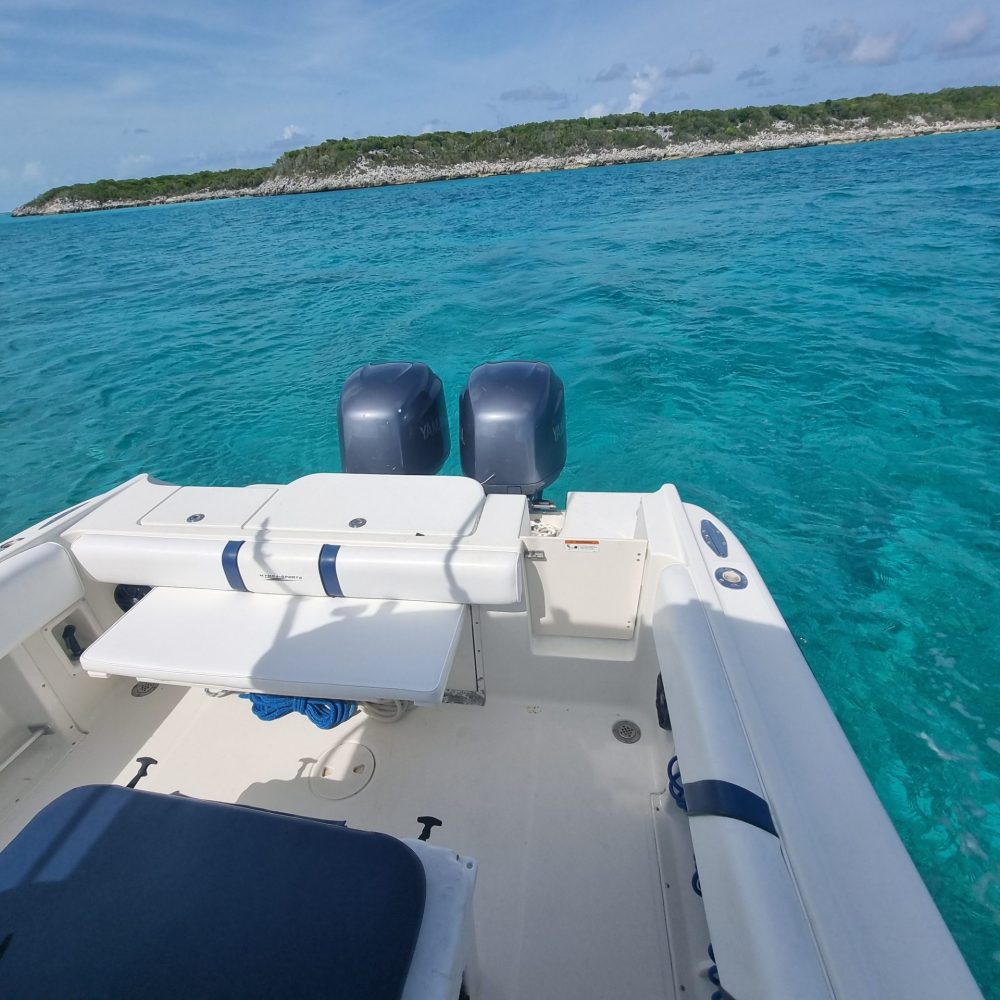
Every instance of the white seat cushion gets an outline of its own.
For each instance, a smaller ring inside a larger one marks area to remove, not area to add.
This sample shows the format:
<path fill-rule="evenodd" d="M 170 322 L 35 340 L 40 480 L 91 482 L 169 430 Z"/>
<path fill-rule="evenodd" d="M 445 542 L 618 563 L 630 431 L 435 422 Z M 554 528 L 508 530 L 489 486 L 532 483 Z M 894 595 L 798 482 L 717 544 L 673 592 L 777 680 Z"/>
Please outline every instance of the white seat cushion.
<path fill-rule="evenodd" d="M 426 703 L 440 702 L 468 610 L 463 605 L 375 600 L 317 598 L 157 587 L 86 650 L 81 663 L 91 673 L 122 675 L 169 683 L 298 696 L 360 700 L 403 699 Z"/>
<path fill-rule="evenodd" d="M 381 534 L 465 536 L 475 531 L 486 498 L 482 486 L 473 479 L 457 476 L 414 476 L 319 473 L 300 478 L 283 487 L 245 522 L 244 528 L 251 531 L 292 532 L 310 535 L 350 531 L 357 537 Z"/>
<path fill-rule="evenodd" d="M 82 534 L 72 542 L 72 552 L 82 569 L 96 581 L 166 587 L 223 590 L 241 589 L 254 593 L 323 597 L 330 596 L 502 606 L 517 604 L 523 596 L 519 529 L 521 508 L 509 507 L 505 521 L 508 532 L 503 549 L 492 544 L 481 548 L 454 544 L 365 544 L 363 539 L 347 544 L 327 545 L 261 537 L 255 539 L 159 535 L 151 532 Z M 322 564 L 326 564 L 332 577 L 325 579 Z"/>

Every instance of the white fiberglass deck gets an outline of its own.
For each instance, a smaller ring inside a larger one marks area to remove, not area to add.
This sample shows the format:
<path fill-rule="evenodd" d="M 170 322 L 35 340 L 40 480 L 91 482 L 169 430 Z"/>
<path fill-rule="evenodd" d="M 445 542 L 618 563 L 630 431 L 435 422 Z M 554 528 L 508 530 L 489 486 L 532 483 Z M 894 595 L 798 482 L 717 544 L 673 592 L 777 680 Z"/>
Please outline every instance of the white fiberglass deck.
<path fill-rule="evenodd" d="M 42 805 L 66 789 L 88 782 L 126 783 L 138 769 L 137 756 L 157 759 L 139 787 L 347 821 L 349 826 L 414 838 L 422 829 L 416 817 L 430 815 L 443 821 L 429 841 L 475 858 L 480 864 L 474 911 L 483 997 L 674 996 L 658 851 L 677 850 L 687 865 L 691 853 L 682 822 L 674 826 L 657 793 L 663 791 L 664 760 L 655 717 L 636 708 L 547 702 L 531 704 L 490 697 L 485 707 L 449 705 L 414 710 L 396 724 L 376 723 L 362 714 L 330 732 L 319 730 L 299 714 L 266 724 L 252 716 L 249 703 L 233 695 L 213 699 L 202 690 L 162 687 L 145 698 L 132 698 L 123 684 L 109 700 L 97 725 L 28 796 L 11 808 L 0 824 L 0 840 L 5 844 Z M 332 802 L 311 791 L 309 774 L 332 746 L 360 742 L 375 756 L 372 780 L 354 796 Z M 648 736 L 630 746 L 615 741 L 611 725 L 623 716 L 637 722 Z"/>
<path fill-rule="evenodd" d="M 246 519 L 273 487 L 189 493 L 139 477 L 84 509 L 26 531 L 0 559 L 0 846 L 6 843 L 45 805 L 70 788 L 96 783 L 128 784 L 142 756 L 156 761 L 139 788 L 331 819 L 403 838 L 420 835 L 423 817 L 437 818 L 430 842 L 479 862 L 474 902 L 480 997 L 629 997 L 704 1000 L 711 996 L 709 939 L 724 989 L 744 999 L 979 996 L 957 949 L 745 549 L 725 524 L 665 487 L 653 494 L 570 494 L 566 510 L 530 520 L 523 497 L 495 494 L 483 499 L 475 526 L 453 523 L 443 543 L 425 532 L 423 507 L 394 498 L 395 507 L 420 514 L 413 533 L 329 531 L 246 527 Z M 327 733 L 299 715 L 263 724 L 236 695 L 212 698 L 200 685 L 308 693 L 281 678 L 343 697 L 445 697 L 386 725 L 364 714 Z M 270 612 L 294 600 L 324 616 L 394 602 L 433 604 L 462 625 L 429 640 L 400 613 L 383 636 L 378 615 L 338 624 L 321 645 L 303 644 Z M 319 478 L 351 495 L 344 512 L 378 513 L 386 486 L 361 477 Z M 691 810 L 686 814 L 665 794 L 667 763 L 675 750 Z M 643 733 L 631 746 L 614 739 L 612 726 L 630 719 Z M 146 697 L 131 697 L 132 677 L 166 682 Z M 121 617 L 135 593 L 122 583 L 160 587 Z M 467 483 L 431 485 L 476 502 Z M 427 685 L 406 678 L 416 667 L 432 678 Z"/>

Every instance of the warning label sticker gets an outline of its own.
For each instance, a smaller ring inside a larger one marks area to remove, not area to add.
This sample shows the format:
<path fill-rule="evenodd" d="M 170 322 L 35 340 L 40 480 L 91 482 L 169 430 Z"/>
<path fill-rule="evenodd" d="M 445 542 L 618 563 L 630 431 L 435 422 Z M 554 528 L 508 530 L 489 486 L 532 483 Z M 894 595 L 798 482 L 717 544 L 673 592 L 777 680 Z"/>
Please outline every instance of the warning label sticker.
<path fill-rule="evenodd" d="M 600 544 L 599 540 L 585 539 L 565 539 L 564 544 L 567 550 L 576 551 L 598 551 Z"/>

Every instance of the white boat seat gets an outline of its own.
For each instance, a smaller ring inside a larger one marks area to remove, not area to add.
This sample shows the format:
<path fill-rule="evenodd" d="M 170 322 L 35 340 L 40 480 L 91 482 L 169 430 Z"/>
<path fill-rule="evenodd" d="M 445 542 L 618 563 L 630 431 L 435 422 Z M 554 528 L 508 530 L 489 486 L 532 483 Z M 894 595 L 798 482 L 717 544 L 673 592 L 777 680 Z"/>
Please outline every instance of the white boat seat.
<path fill-rule="evenodd" d="M 171 487 L 146 481 L 135 482 L 71 526 L 63 536 L 82 572 L 102 583 L 221 590 L 244 590 L 250 593 L 438 602 L 503 607 L 519 605 L 523 598 L 522 536 L 529 530 L 526 497 L 511 495 L 484 495 L 481 485 L 467 478 L 319 474 L 279 487 Z"/>
<path fill-rule="evenodd" d="M 472 908 L 477 863 L 450 850 L 315 819 L 229 804 L 94 784 L 66 792 L 41 811 L 0 855 L 0 888 L 4 893 L 8 946 L 4 955 L 4 996 L 277 997 L 365 997 L 374 1000 L 454 1000 L 475 972 Z"/>
<path fill-rule="evenodd" d="M 253 538 L 174 537 L 152 534 L 94 534 L 84 534 L 71 544 L 74 557 L 89 575 L 100 582 L 322 597 L 346 597 L 506 606 L 520 602 L 522 591 L 519 542 L 516 537 L 507 549 L 483 549 L 431 544 L 417 545 L 327 544 Z"/>
<path fill-rule="evenodd" d="M 397 699 L 425 703 L 440 703 L 468 609 L 460 604 L 317 598 L 157 587 L 86 649 L 80 662 L 89 673 L 133 677 L 157 682 L 284 695 L 356 700 Z"/>

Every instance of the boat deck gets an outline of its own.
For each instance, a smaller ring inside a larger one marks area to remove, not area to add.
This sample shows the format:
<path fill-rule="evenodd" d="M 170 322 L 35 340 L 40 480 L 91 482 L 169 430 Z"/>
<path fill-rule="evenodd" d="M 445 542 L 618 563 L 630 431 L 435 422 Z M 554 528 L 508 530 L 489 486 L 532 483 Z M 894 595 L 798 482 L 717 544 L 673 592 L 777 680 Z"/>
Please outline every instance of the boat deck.
<path fill-rule="evenodd" d="M 676 996 L 664 897 L 679 901 L 670 921 L 671 937 L 695 935 L 687 915 L 692 852 L 686 827 L 662 797 L 671 743 L 648 709 L 565 702 L 525 703 L 490 695 L 485 706 L 449 705 L 413 710 L 397 723 L 380 723 L 360 714 L 332 731 L 321 731 L 300 714 L 265 723 L 252 716 L 250 703 L 233 695 L 212 698 L 203 690 L 162 686 L 144 698 L 131 698 L 128 684 L 116 684 L 96 724 L 31 790 L 11 801 L 12 785 L 31 769 L 30 753 L 4 776 L 5 811 L 0 823 L 0 842 L 5 843 L 46 803 L 71 786 L 99 782 L 125 784 L 138 771 L 137 756 L 157 760 L 138 787 L 345 821 L 351 826 L 412 838 L 422 831 L 417 816 L 434 816 L 442 822 L 429 839 L 479 861 L 475 914 L 482 997 Z M 612 736 L 612 724 L 623 717 L 638 723 L 644 736 L 636 744 L 621 744 Z M 710 995 L 705 979 L 687 985 L 685 996 Z"/>

